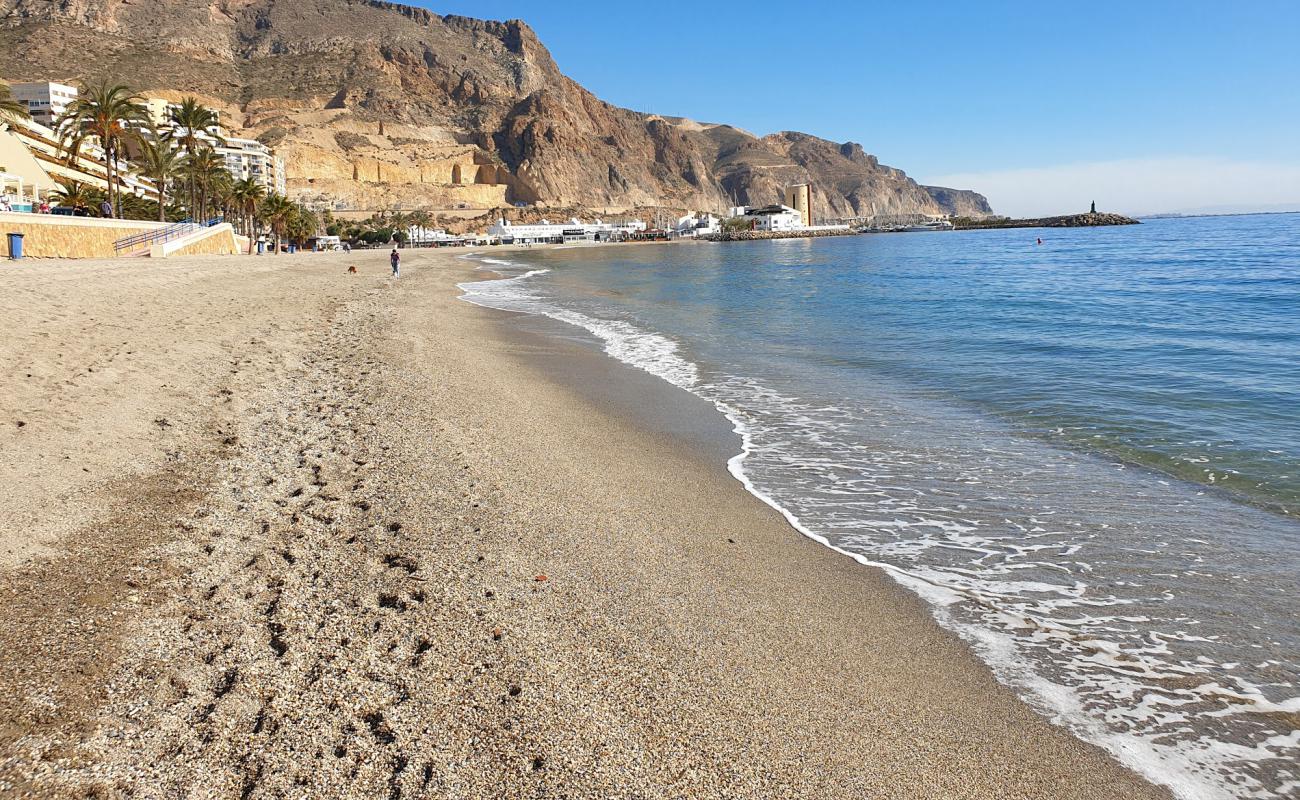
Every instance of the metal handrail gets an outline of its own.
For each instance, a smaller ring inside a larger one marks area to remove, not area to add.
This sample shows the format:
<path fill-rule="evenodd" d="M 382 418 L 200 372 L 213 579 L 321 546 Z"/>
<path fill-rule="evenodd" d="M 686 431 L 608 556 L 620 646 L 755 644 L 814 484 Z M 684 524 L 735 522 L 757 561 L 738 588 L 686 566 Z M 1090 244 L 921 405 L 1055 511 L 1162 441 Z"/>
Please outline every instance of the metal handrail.
<path fill-rule="evenodd" d="M 150 231 L 143 232 L 114 241 L 115 252 L 134 248 L 146 244 L 169 241 L 204 227 L 195 223 L 188 218 L 183 221 Z"/>
<path fill-rule="evenodd" d="M 137 234 L 115 241 L 114 246 L 115 252 L 119 253 L 124 250 L 139 248 L 146 244 L 164 243 L 189 234 L 195 231 L 216 226 L 224 222 L 224 216 L 218 216 L 209 219 L 202 223 L 195 223 L 189 218 L 162 228 Z"/>

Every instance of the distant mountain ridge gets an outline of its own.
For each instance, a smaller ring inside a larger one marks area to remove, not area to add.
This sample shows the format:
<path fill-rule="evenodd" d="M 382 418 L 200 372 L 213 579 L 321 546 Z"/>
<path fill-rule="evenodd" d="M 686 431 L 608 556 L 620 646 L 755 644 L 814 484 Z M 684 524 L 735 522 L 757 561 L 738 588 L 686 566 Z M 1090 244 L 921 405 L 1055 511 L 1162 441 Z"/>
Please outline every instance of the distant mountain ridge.
<path fill-rule="evenodd" d="M 548 51 L 525 23 L 483 21 L 373 0 L 0 0 L 0 47 L 10 54 L 0 68 L 4 80 L 51 79 L 73 81 L 107 75 L 150 93 L 197 94 L 222 112 L 223 123 L 238 133 L 274 144 L 287 158 L 291 192 L 344 200 L 359 207 L 484 205 L 520 201 L 598 209 L 656 205 L 717 211 L 732 205 L 774 203 L 788 183 L 811 182 L 815 217 L 918 213 L 981 216 L 992 212 L 985 198 L 972 191 L 922 186 L 852 143 L 839 144 L 792 131 L 759 138 L 733 127 L 640 113 L 607 104 L 561 73 Z"/>

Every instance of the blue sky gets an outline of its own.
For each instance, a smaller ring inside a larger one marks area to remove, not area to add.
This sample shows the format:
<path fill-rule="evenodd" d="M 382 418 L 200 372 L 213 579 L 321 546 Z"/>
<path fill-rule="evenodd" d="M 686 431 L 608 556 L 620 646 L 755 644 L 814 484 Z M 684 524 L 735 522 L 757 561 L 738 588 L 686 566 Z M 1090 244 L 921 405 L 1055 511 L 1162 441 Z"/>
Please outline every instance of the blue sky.
<path fill-rule="evenodd" d="M 1136 213 L 1228 205 L 1299 204 L 1300 162 L 1300 2 L 1279 0 L 1235 2 L 974 2 L 888 3 L 776 2 L 682 3 L 670 14 L 662 3 L 451 1 L 418 3 L 434 11 L 495 19 L 522 18 L 536 30 L 565 72 L 604 99 L 633 109 L 737 125 L 759 135 L 789 128 L 840 141 L 855 140 L 884 161 L 922 180 L 984 180 L 997 207 L 1015 213 L 1051 213 L 1053 204 L 1077 205 L 1076 191 L 1100 192 L 1099 207 Z M 1143 174 L 1108 193 L 1116 175 Z"/>

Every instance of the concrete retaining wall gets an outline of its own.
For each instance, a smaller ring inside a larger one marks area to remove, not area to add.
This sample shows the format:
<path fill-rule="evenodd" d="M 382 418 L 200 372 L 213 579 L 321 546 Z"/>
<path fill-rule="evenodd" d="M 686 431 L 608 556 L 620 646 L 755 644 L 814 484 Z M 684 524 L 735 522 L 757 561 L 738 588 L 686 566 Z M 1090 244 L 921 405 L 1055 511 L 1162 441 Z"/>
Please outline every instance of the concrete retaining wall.
<path fill-rule="evenodd" d="M 24 233 L 23 247 L 25 256 L 40 258 L 103 258 L 116 256 L 112 243 L 120 239 L 162 227 L 165 223 L 130 220 L 120 220 L 23 213 L 0 213 L 0 245 L 6 258 L 10 256 L 7 233 Z"/>
<path fill-rule="evenodd" d="M 153 246 L 150 251 L 150 257 L 157 258 L 191 255 L 240 255 L 238 237 L 234 234 L 232 225 L 224 223 L 209 228 L 205 228 L 175 240 Z"/>

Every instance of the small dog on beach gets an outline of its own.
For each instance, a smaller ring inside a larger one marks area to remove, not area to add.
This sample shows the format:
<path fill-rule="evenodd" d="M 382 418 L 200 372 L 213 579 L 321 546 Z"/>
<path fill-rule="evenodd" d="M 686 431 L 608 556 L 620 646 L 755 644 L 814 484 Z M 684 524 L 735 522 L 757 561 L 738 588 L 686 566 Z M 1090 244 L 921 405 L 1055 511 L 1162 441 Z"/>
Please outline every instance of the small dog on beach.
<path fill-rule="evenodd" d="M 348 273 L 352 273 L 353 274 L 357 273 L 357 268 L 353 265 L 348 267 Z"/>

